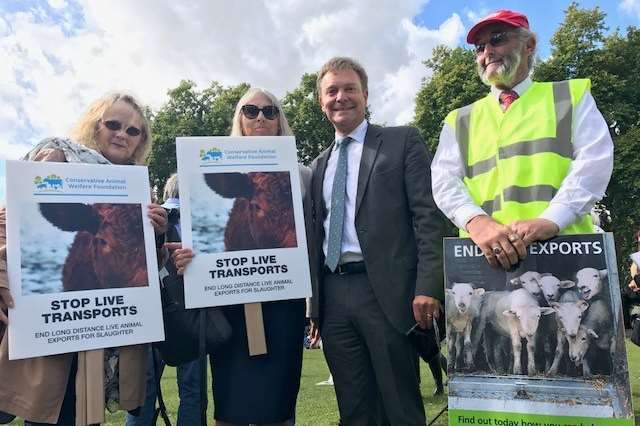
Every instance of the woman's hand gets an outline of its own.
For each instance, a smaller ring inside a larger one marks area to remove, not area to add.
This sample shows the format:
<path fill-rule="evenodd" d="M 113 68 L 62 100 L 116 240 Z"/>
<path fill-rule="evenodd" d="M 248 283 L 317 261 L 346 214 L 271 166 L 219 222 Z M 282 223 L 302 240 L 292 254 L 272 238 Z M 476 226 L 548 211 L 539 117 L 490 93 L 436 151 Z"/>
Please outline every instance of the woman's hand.
<path fill-rule="evenodd" d="M 190 264 L 195 254 L 190 248 L 183 248 L 181 242 L 173 242 L 169 243 L 165 243 L 165 247 L 170 251 L 170 255 L 173 262 L 177 269 L 178 274 L 183 275 L 186 268 L 188 264 Z"/>
<path fill-rule="evenodd" d="M 0 321 L 6 325 L 8 325 L 8 318 L 7 314 L 8 308 L 14 308 L 14 302 L 9 289 L 2 287 L 0 289 Z"/>
<path fill-rule="evenodd" d="M 167 218 L 167 212 L 162 206 L 153 203 L 148 205 L 148 216 L 157 235 L 163 235 L 167 230 L 168 219 Z"/>

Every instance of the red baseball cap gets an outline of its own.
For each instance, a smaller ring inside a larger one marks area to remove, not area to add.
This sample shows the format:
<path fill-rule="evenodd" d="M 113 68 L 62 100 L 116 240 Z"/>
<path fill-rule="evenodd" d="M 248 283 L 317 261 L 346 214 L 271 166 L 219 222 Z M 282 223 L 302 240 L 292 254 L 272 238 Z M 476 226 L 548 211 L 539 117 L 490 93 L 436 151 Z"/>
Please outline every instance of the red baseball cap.
<path fill-rule="evenodd" d="M 487 25 L 498 23 L 503 23 L 518 28 L 524 28 L 529 29 L 529 23 L 527 17 L 521 13 L 508 10 L 498 10 L 486 16 L 476 23 L 470 30 L 467 35 L 466 41 L 470 44 L 474 43 L 477 32 Z"/>

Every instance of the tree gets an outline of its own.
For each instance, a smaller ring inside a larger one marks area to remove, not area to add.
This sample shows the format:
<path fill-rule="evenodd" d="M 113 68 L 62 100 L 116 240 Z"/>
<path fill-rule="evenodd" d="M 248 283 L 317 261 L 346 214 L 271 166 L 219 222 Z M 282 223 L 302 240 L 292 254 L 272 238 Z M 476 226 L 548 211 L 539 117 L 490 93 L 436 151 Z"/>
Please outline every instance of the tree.
<path fill-rule="evenodd" d="M 603 202 L 611 214 L 611 224 L 603 224 L 604 229 L 614 230 L 618 252 L 626 254 L 634 250 L 633 234 L 640 226 L 640 211 L 637 207 L 640 196 L 640 187 L 637 182 L 640 171 L 637 160 L 637 154 L 640 149 L 640 87 L 636 81 L 640 71 L 640 30 L 630 26 L 624 36 L 617 30 L 605 36 L 606 27 L 604 21 L 606 15 L 597 7 L 593 9 L 579 9 L 575 2 L 566 9 L 565 19 L 552 38 L 552 57 L 535 67 L 534 80 L 562 80 L 572 78 L 590 78 L 592 82 L 592 93 L 611 130 L 615 149 L 613 174 Z"/>
<path fill-rule="evenodd" d="M 304 74 L 298 87 L 291 92 L 287 93 L 282 101 L 284 111 L 295 135 L 298 152 L 298 159 L 304 164 L 308 164 L 334 140 L 334 128 L 321 110 L 316 92 L 316 74 Z"/>
<path fill-rule="evenodd" d="M 229 135 L 235 106 L 239 99 L 249 86 L 244 84 L 226 88 L 213 81 L 209 87 L 200 92 L 196 90 L 196 85 L 191 81 L 182 81 L 177 87 L 168 91 L 169 100 L 155 113 L 150 115 L 153 144 L 149 159 L 149 169 L 152 186 L 156 188 L 162 188 L 169 175 L 176 171 L 176 155 L 175 138 L 181 136 L 206 136 Z"/>
<path fill-rule="evenodd" d="M 535 71 L 535 79 L 541 81 L 553 81 L 565 79 L 582 77 L 586 75 L 592 75 L 593 67 L 597 64 L 599 55 L 604 39 L 604 32 L 607 28 L 604 23 L 605 14 L 597 7 L 590 10 L 579 9 L 576 2 L 570 4 L 565 13 L 565 18 L 550 40 L 551 46 L 551 58 L 547 61 L 540 64 Z"/>
<path fill-rule="evenodd" d="M 432 58 L 425 61 L 425 65 L 432 73 L 431 77 L 424 80 L 416 98 L 416 106 L 413 124 L 418 128 L 433 153 L 436 148 L 443 121 L 447 114 L 454 109 L 467 105 L 486 95 L 488 88 L 482 83 L 477 75 L 474 52 L 468 49 L 458 48 L 452 49 L 445 46 L 438 46 L 433 51 Z"/>

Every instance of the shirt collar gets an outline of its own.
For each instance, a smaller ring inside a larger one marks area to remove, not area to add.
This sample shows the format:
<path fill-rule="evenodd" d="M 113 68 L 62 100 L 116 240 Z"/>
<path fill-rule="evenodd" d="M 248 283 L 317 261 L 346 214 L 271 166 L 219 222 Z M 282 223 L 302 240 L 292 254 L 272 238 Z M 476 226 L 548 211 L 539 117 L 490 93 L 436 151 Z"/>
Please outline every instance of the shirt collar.
<path fill-rule="evenodd" d="M 531 86 L 532 82 L 531 78 L 527 77 L 511 89 L 516 92 L 520 98 L 526 90 Z M 499 97 L 503 90 L 499 89 L 492 85 L 491 88 L 491 92 L 495 98 L 499 101 Z"/>
<path fill-rule="evenodd" d="M 349 137 L 353 139 L 353 141 L 360 143 L 364 143 L 364 141 L 368 127 L 368 123 L 366 119 L 365 119 L 350 133 L 346 136 L 342 136 L 335 133 L 335 140 L 341 139 L 345 137 Z M 334 151 L 338 145 L 334 144 Z"/>

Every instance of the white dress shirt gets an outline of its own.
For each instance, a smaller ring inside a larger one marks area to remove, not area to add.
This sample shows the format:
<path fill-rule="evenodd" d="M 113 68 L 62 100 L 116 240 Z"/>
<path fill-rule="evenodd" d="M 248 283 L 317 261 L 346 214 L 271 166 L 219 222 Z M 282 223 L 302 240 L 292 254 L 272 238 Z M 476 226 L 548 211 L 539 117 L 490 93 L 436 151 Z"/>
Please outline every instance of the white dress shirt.
<path fill-rule="evenodd" d="M 360 164 L 365 137 L 368 127 L 368 122 L 365 120 L 347 136 L 353 139 L 347 146 L 347 170 L 345 202 L 345 210 L 341 249 L 340 264 L 363 260 L 362 252 L 356 232 L 355 225 L 355 208 Z M 327 163 L 323 184 L 323 196 L 328 212 L 323 224 L 325 236 L 329 233 L 329 226 L 331 215 L 331 199 L 333 184 L 339 155 L 337 144 L 334 145 Z M 323 242 L 323 250 L 326 258 L 329 239 L 325 237 Z M 335 134 L 336 140 L 344 136 Z"/>
<path fill-rule="evenodd" d="M 551 220 L 562 230 L 590 212 L 595 203 L 602 198 L 611 176 L 613 165 L 613 143 L 606 122 L 597 107 L 591 93 L 587 92 L 574 108 L 572 132 L 573 159 L 567 174 L 556 194 L 539 217 Z M 433 194 L 435 202 L 442 211 L 455 225 L 464 230 L 469 220 L 478 215 L 487 215 L 480 206 L 476 205 L 463 182 L 464 174 L 464 167 L 454 129 L 445 123 L 441 132 L 438 147 L 431 166 Z M 527 78 L 512 89 L 521 96 L 532 85 L 531 78 Z M 492 86 L 491 91 L 498 103 L 501 90 Z"/>

